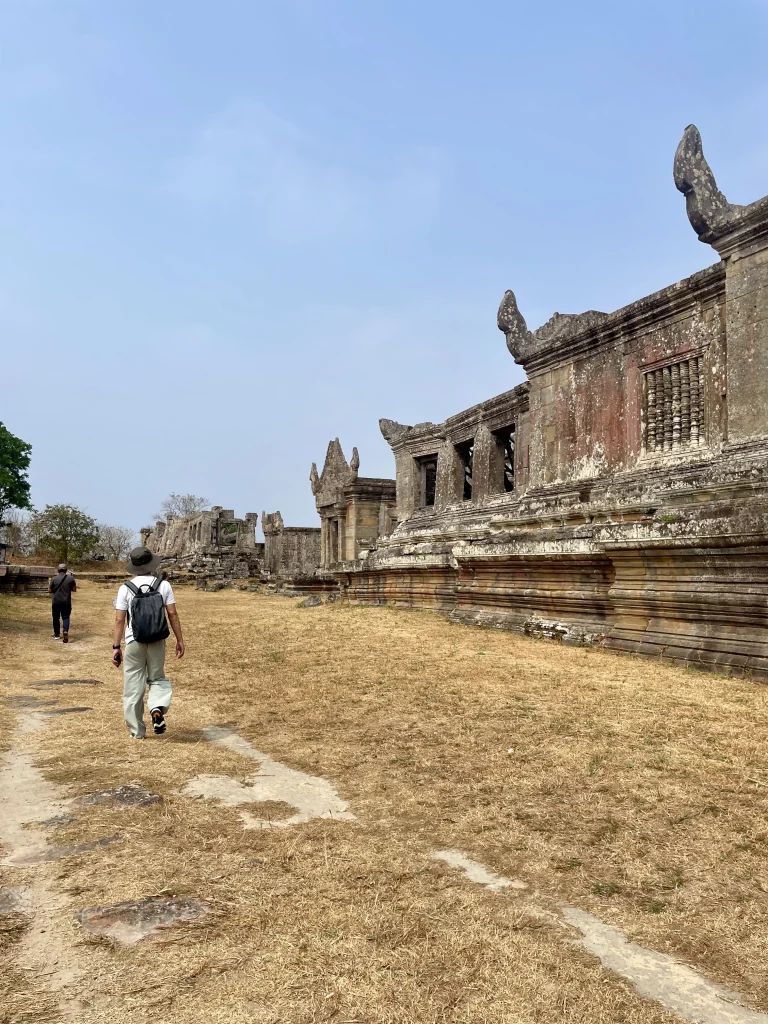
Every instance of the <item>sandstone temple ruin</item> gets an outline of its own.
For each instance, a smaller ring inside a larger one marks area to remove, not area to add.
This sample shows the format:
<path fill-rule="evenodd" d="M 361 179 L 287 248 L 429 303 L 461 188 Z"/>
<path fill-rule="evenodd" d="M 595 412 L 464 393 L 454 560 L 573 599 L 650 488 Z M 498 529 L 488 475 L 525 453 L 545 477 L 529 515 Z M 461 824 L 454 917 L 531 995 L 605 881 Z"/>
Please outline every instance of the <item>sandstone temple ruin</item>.
<path fill-rule="evenodd" d="M 280 511 L 262 515 L 263 544 L 256 541 L 257 513 L 247 513 L 243 519 L 236 518 L 233 511 L 214 506 L 208 510 L 184 517 L 173 517 L 141 530 L 141 542 L 162 556 L 165 569 L 222 579 L 238 579 L 257 578 L 282 584 L 289 590 L 314 589 L 314 579 L 320 566 L 320 529 L 316 527 L 285 527 Z M 320 581 L 320 589 L 334 589 L 337 585 L 335 580 Z"/>
<path fill-rule="evenodd" d="M 247 513 L 243 519 L 235 518 L 233 510 L 226 510 L 219 506 L 214 506 L 210 509 L 187 517 L 169 517 L 168 522 L 158 521 L 153 528 L 146 527 L 141 530 L 141 542 L 165 558 L 166 563 L 187 570 L 226 574 L 235 578 L 246 578 L 259 572 L 264 552 L 264 544 L 257 543 L 255 532 L 258 517 L 256 513 Z"/>
<path fill-rule="evenodd" d="M 332 441 L 322 476 L 313 466 L 312 487 L 322 521 L 322 569 L 339 580 L 347 600 L 359 604 L 385 603 L 442 610 L 454 619 L 717 668 L 768 674 L 768 197 L 745 207 L 730 204 L 719 190 L 703 154 L 698 130 L 687 128 L 673 161 L 675 185 L 685 195 L 688 217 L 700 240 L 714 248 L 721 259 L 709 268 L 613 313 L 556 314 L 541 329 L 529 330 L 510 291 L 503 298 L 497 320 L 513 359 L 526 370 L 527 382 L 441 422 L 409 426 L 383 419 L 379 425 L 394 454 L 397 483 L 357 480 L 356 454 L 349 465 Z"/>
<path fill-rule="evenodd" d="M 331 572 L 342 563 L 362 558 L 381 536 L 388 534 L 394 525 L 396 496 L 395 480 L 359 477 L 358 472 L 360 461 L 357 448 L 353 449 L 351 461 L 347 463 L 338 438 L 329 443 L 322 473 L 318 474 L 316 463 L 311 466 L 310 481 L 321 523 L 320 567 L 327 572 Z"/>

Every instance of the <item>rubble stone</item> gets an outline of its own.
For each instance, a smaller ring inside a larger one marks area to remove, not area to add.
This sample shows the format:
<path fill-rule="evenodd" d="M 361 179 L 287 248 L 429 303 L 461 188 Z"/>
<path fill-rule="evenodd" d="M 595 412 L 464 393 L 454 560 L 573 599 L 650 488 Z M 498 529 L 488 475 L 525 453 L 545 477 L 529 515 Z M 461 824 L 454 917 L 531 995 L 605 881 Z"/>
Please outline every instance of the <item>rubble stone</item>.
<path fill-rule="evenodd" d="M 186 517 L 169 517 L 168 522 L 158 521 L 154 528 L 146 527 L 141 530 L 142 543 L 164 558 L 163 568 L 206 573 L 231 579 L 245 579 L 260 573 L 264 552 L 264 545 L 256 542 L 255 533 L 258 514 L 248 512 L 243 519 L 236 518 L 233 511 L 214 505 L 211 509 Z"/>

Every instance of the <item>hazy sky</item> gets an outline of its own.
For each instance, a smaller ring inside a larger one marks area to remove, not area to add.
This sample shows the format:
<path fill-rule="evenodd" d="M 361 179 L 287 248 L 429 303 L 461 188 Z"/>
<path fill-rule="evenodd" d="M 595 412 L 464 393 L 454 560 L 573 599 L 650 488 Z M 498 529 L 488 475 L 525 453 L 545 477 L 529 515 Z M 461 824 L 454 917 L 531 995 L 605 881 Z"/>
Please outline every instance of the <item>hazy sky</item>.
<path fill-rule="evenodd" d="M 696 240 L 672 181 L 672 156 L 685 125 L 696 122 L 720 186 L 732 202 L 750 202 L 768 193 L 768 3 L 757 0 L 613 0 L 606 2 L 482 0 L 3 0 L 0 11 L 0 327 L 2 340 L 0 421 L 33 445 L 31 476 L 34 503 L 77 503 L 100 520 L 140 527 L 169 491 L 193 491 L 237 512 L 281 510 L 288 525 L 317 523 L 307 473 L 334 436 L 360 449 L 362 476 L 392 476 L 394 460 L 376 425 L 380 415 L 408 422 L 440 420 L 522 381 L 494 321 L 500 297 L 511 286 L 532 328 L 557 311 L 612 310 L 716 261 L 716 253 Z"/>

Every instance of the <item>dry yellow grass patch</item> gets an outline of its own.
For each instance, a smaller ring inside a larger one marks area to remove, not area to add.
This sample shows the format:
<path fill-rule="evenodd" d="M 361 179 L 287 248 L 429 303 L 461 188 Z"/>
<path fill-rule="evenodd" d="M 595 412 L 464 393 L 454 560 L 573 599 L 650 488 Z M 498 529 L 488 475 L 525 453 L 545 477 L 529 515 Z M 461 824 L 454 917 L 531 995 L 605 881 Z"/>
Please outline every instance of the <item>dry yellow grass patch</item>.
<path fill-rule="evenodd" d="M 185 661 L 169 665 L 176 692 L 165 738 L 129 742 L 120 716 L 121 677 L 109 667 L 112 588 L 85 583 L 76 598 L 70 647 L 48 642 L 48 603 L 30 598 L 5 598 L 0 606 L 1 693 L 23 693 L 31 680 L 63 676 L 101 678 L 106 686 L 52 691 L 62 706 L 88 704 L 94 713 L 51 718 L 39 739 L 44 774 L 77 794 L 136 780 L 166 798 L 161 810 L 96 806 L 54 837 L 62 844 L 122 833 L 124 842 L 50 866 L 76 909 L 164 892 L 199 896 L 221 912 L 214 921 L 127 949 L 86 940 L 74 924 L 69 927 L 92 968 L 83 988 L 94 1007 L 82 1020 L 125 1022 L 144 1015 L 160 1021 L 289 1024 L 321 1021 L 398 1022 L 659 1024 L 675 1020 L 525 913 L 525 896 L 484 892 L 429 857 L 431 850 L 455 846 L 499 873 L 530 882 L 540 903 L 564 899 L 614 924 L 645 946 L 679 955 L 767 1009 L 766 952 L 768 720 L 764 687 L 455 625 L 432 614 L 335 606 L 299 610 L 294 601 L 231 591 L 208 594 L 180 588 L 177 598 L 189 645 Z M 237 810 L 173 795 L 184 781 L 202 772 L 247 779 L 257 765 L 201 739 L 202 727 L 228 723 L 257 748 L 295 768 L 330 779 L 358 816 L 358 822 L 317 821 L 293 829 L 243 832 Z M 31 1020 L 12 1008 L 0 1021 Z"/>

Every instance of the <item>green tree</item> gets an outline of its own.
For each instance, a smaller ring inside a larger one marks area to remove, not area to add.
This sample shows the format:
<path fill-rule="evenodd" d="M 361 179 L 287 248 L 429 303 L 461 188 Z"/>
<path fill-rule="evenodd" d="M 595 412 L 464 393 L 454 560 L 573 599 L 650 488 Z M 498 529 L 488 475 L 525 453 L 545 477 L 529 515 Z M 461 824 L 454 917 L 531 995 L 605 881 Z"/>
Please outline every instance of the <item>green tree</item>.
<path fill-rule="evenodd" d="M 79 559 L 93 550 L 99 539 L 99 531 L 96 521 L 81 510 L 71 505 L 58 504 L 46 506 L 44 510 L 34 515 L 30 524 L 36 538 L 38 549 L 48 552 L 61 562 Z"/>
<path fill-rule="evenodd" d="M 32 446 L 15 436 L 0 422 L 0 525 L 3 524 L 6 514 L 11 508 L 27 509 L 31 508 L 30 497 L 30 487 L 27 476 Z"/>

